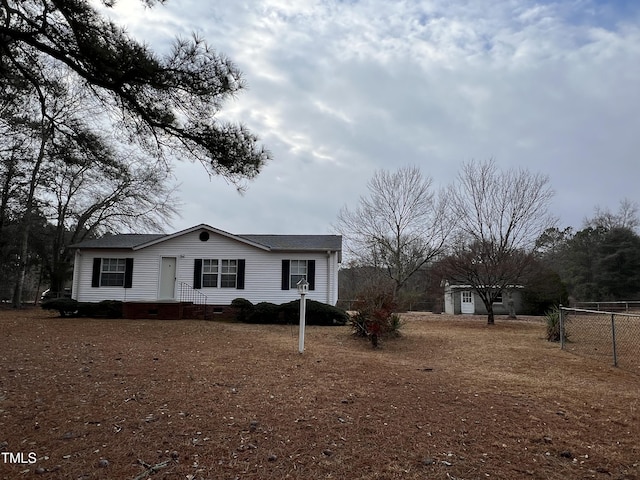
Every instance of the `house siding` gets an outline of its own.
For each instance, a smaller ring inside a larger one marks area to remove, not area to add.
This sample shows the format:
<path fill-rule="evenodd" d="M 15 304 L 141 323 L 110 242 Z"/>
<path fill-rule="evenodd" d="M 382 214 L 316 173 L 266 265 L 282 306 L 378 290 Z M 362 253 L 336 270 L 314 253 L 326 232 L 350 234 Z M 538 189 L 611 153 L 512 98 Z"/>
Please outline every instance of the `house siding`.
<path fill-rule="evenodd" d="M 445 313 L 458 315 L 462 313 L 462 295 L 463 291 L 469 291 L 469 288 L 463 289 L 457 288 L 450 286 L 444 288 L 445 306 Z M 474 315 L 486 315 L 487 311 L 483 302 L 476 292 L 472 291 L 474 302 Z M 520 290 L 511 290 L 512 299 L 516 313 L 520 311 L 522 307 L 522 296 Z M 509 314 L 508 303 L 494 303 L 493 308 L 494 314 L 499 315 Z M 504 302 L 507 302 L 508 291 L 504 292 Z"/>
<path fill-rule="evenodd" d="M 452 290 L 450 287 L 446 287 L 444 292 L 445 300 L 445 313 L 450 314 L 459 314 L 461 311 L 461 292 Z"/>
<path fill-rule="evenodd" d="M 176 257 L 176 278 L 175 299 L 180 300 L 180 281 L 193 287 L 194 264 L 196 259 L 245 259 L 244 289 L 228 288 L 203 288 L 196 290 L 207 297 L 207 303 L 217 305 L 229 305 L 233 299 L 241 297 L 255 303 L 266 301 L 274 303 L 282 303 L 299 298 L 295 286 L 288 290 L 281 290 L 281 277 L 282 259 L 315 260 L 315 290 L 309 292 L 306 298 L 335 305 L 337 298 L 338 252 L 270 252 L 225 236 L 212 233 L 205 243 L 198 238 L 201 231 L 197 230 L 138 250 L 120 249 L 83 249 L 77 252 L 73 283 L 73 298 L 80 301 L 95 302 L 107 299 L 126 301 L 153 301 L 158 300 L 162 257 Z M 91 287 L 91 268 L 94 258 L 108 258 L 134 258 L 132 288 L 114 287 Z"/>

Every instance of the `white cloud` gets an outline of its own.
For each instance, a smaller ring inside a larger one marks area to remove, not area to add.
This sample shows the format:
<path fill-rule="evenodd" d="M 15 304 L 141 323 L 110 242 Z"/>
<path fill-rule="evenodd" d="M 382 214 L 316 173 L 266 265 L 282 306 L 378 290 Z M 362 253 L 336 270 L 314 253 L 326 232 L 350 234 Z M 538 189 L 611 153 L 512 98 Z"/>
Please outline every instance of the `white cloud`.
<path fill-rule="evenodd" d="M 205 221 L 234 232 L 327 232 L 342 204 L 357 202 L 374 170 L 418 163 L 438 186 L 452 182 L 462 161 L 494 157 L 500 166 L 523 166 L 549 175 L 557 194 L 554 207 L 563 224 L 578 227 L 596 204 L 615 209 L 623 196 L 640 202 L 637 191 L 640 163 L 633 157 L 639 146 L 640 29 L 637 20 L 640 5 L 618 12 L 609 4 L 587 0 L 565 2 L 503 1 L 404 1 L 362 0 L 209 2 L 173 0 L 144 13 L 134 2 L 119 1 L 116 13 L 134 34 L 156 48 L 167 48 L 173 36 L 196 31 L 236 62 L 245 75 L 249 88 L 226 106 L 223 117 L 243 122 L 262 138 L 275 157 L 242 197 L 218 178 L 209 182 L 197 164 L 178 167 L 185 207 L 179 228 Z"/>

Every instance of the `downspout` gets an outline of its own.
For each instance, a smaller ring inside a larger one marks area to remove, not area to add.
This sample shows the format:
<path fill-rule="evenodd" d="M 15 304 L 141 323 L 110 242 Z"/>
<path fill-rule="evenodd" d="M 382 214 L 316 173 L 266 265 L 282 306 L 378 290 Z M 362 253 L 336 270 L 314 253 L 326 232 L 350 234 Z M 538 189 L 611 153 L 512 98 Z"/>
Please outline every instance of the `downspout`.
<path fill-rule="evenodd" d="M 327 296 L 326 300 L 328 305 L 333 305 L 332 300 L 333 287 L 332 282 L 332 277 L 333 277 L 331 269 L 332 265 L 331 258 L 331 251 L 327 251 Z"/>
<path fill-rule="evenodd" d="M 80 291 L 80 282 L 81 260 L 81 256 L 80 249 L 76 249 L 74 257 L 73 272 L 72 285 L 71 290 L 71 298 L 78 300 Z"/>

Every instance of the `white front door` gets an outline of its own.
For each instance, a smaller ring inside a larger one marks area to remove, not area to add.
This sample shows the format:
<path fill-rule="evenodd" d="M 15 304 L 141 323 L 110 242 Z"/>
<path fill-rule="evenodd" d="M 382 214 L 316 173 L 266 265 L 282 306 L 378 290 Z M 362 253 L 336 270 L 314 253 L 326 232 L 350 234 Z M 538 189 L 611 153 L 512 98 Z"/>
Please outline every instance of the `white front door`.
<path fill-rule="evenodd" d="M 471 314 L 475 313 L 474 310 L 474 297 L 472 291 L 461 291 L 461 314 Z"/>
<path fill-rule="evenodd" d="M 175 298 L 176 267 L 176 257 L 162 257 L 159 292 L 159 299 L 166 300 Z"/>

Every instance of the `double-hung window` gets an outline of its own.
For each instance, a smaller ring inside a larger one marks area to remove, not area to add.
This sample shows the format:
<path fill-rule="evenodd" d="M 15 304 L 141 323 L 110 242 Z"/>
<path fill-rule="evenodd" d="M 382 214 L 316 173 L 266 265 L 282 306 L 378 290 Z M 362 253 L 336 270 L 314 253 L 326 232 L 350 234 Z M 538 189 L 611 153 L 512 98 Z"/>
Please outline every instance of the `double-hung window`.
<path fill-rule="evenodd" d="M 281 289 L 284 290 L 297 289 L 297 284 L 301 279 L 305 279 L 308 282 L 310 291 L 315 290 L 315 283 L 316 261 L 312 259 L 308 260 L 297 260 L 282 259 L 282 266 Z"/>
<path fill-rule="evenodd" d="M 132 288 L 133 282 L 133 268 L 134 258 L 106 258 L 94 257 L 93 260 L 91 283 L 91 288 L 108 287 L 117 287 Z"/>
<path fill-rule="evenodd" d="M 204 288 L 226 288 L 245 289 L 245 273 L 246 263 L 244 259 L 194 259 L 194 273 L 193 288 L 197 289 Z"/>
<path fill-rule="evenodd" d="M 221 280 L 220 284 L 222 288 L 236 288 L 237 272 L 237 260 L 221 260 Z"/>
<path fill-rule="evenodd" d="M 219 271 L 218 266 L 218 259 L 203 259 L 202 268 L 202 287 L 217 287 L 218 283 L 218 275 Z"/>
<path fill-rule="evenodd" d="M 290 288 L 296 288 L 299 281 L 303 279 L 307 279 L 308 268 L 307 260 L 290 260 Z"/>
<path fill-rule="evenodd" d="M 126 259 L 122 258 L 103 258 L 101 263 L 100 278 L 100 286 L 117 286 L 122 287 L 125 283 Z"/>

